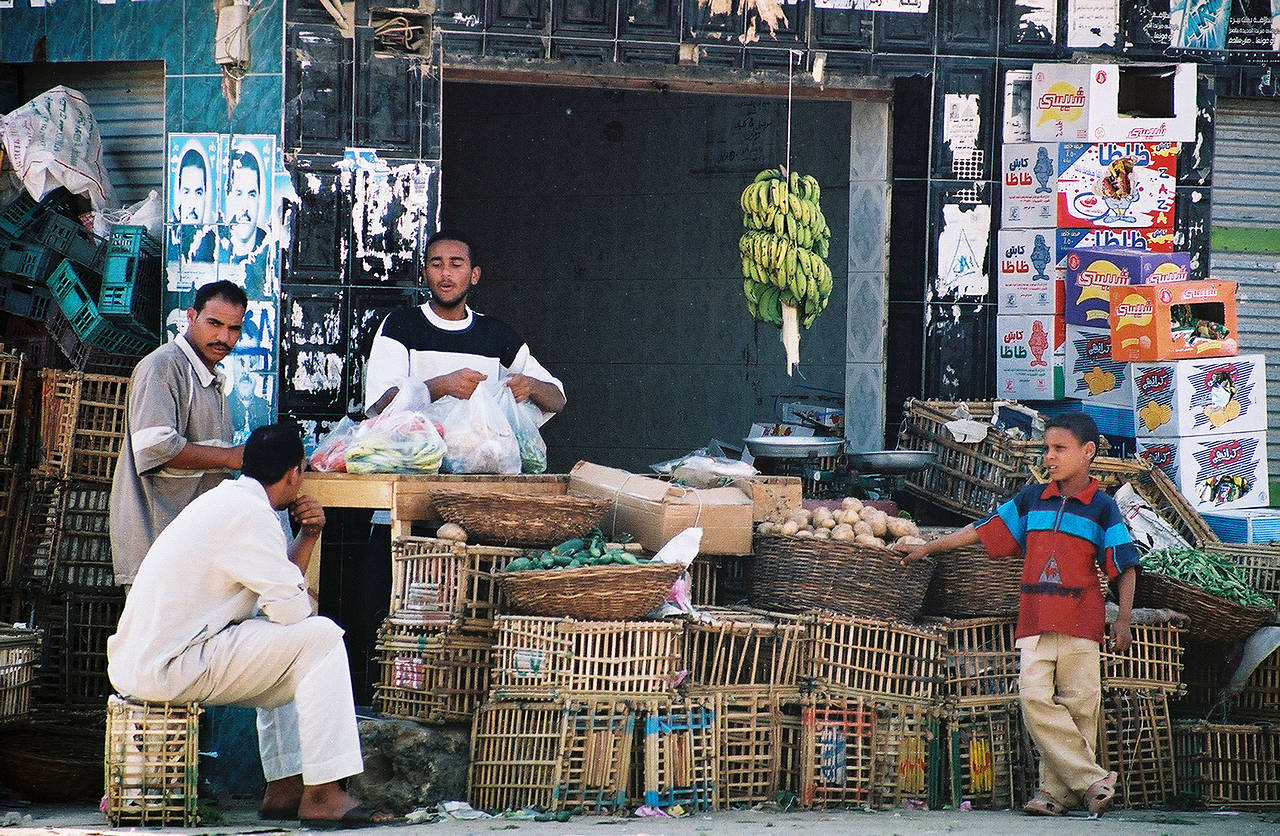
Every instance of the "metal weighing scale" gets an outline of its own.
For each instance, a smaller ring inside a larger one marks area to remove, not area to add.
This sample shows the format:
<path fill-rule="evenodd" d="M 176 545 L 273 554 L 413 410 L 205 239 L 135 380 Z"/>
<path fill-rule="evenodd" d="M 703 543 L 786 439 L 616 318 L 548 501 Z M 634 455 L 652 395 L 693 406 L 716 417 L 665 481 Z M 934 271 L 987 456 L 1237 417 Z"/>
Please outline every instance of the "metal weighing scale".
<path fill-rule="evenodd" d="M 933 451 L 891 450 L 850 453 L 841 452 L 845 444 L 845 439 L 821 437 L 771 436 L 744 439 L 748 451 L 753 455 L 755 467 L 764 475 L 793 476 L 802 478 L 802 493 L 805 498 L 825 499 L 855 496 L 864 499 L 893 499 L 895 491 L 902 490 L 905 475 L 925 468 L 935 459 Z"/>

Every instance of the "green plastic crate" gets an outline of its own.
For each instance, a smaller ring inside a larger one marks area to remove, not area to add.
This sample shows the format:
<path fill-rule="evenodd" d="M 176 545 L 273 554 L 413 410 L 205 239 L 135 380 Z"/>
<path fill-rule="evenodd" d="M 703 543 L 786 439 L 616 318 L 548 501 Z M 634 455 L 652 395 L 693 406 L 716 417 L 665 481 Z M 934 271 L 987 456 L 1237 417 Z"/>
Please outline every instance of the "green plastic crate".
<path fill-rule="evenodd" d="M 83 340 L 113 353 L 129 355 L 145 354 L 159 342 L 155 337 L 137 333 L 132 329 L 115 324 L 102 316 L 97 306 L 97 296 L 93 294 L 82 277 L 84 271 L 79 269 L 69 260 L 64 260 L 49 278 L 49 288 L 74 332 Z"/>
<path fill-rule="evenodd" d="M 29 238 L 61 254 L 65 257 L 96 272 L 101 272 L 106 252 L 106 242 L 79 223 L 56 213 L 45 213 L 33 232 L 27 234 Z"/>

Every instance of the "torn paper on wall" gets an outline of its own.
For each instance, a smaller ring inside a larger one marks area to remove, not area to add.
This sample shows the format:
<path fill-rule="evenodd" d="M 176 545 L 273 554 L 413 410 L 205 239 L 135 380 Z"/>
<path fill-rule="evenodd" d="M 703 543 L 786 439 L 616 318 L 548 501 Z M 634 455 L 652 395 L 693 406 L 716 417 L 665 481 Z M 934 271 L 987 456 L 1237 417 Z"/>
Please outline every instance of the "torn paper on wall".
<path fill-rule="evenodd" d="M 71 192 L 87 196 L 95 210 L 103 211 L 117 208 L 118 204 L 102 158 L 102 137 L 88 101 L 79 91 L 60 85 L 33 99 L 0 119 L 0 139 L 13 167 L 31 196 L 39 200 L 59 185 Z"/>
<path fill-rule="evenodd" d="M 1004 143 L 1030 142 L 1031 70 L 1008 70 L 1005 76 L 1003 100 L 1003 118 L 1002 135 Z"/>
<path fill-rule="evenodd" d="M 351 198 L 351 257 L 365 276 L 380 281 L 412 273 L 416 261 L 417 250 L 438 224 L 438 166 L 422 163 L 410 163 L 391 167 L 370 149 L 348 149 L 340 164 L 342 186 Z"/>
<path fill-rule="evenodd" d="M 1068 0 L 1067 27 L 1067 46 L 1071 48 L 1095 48 L 1114 45 L 1117 39 L 1119 15 L 1119 0 Z"/>
<path fill-rule="evenodd" d="M 989 206 L 980 204 L 969 208 L 953 204 L 943 206 L 943 228 L 939 236 L 937 273 L 934 298 L 953 298 L 963 296 L 985 296 L 989 289 L 989 280 L 984 268 L 989 236 L 991 215 Z"/>

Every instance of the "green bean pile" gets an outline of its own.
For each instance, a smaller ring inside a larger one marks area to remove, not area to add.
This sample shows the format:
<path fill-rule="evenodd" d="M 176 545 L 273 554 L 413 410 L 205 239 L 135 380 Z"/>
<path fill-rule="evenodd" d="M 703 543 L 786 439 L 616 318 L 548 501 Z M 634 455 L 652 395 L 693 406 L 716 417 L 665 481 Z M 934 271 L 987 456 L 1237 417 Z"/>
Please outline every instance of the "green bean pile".
<path fill-rule="evenodd" d="M 1243 606 L 1270 606 L 1269 600 L 1249 586 L 1237 565 L 1227 556 L 1209 554 L 1193 548 L 1166 548 L 1150 551 L 1141 557 L 1142 570 L 1178 579 L 1218 596 Z"/>

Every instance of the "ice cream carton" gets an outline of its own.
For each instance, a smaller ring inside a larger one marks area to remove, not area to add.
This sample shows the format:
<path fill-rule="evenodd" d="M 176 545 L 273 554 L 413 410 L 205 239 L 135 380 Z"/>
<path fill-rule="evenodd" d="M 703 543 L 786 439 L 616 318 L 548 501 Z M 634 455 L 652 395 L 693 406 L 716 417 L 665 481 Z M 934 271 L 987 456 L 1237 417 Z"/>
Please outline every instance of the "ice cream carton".
<path fill-rule="evenodd" d="M 1064 380 L 1065 396 L 1087 402 L 1101 403 L 1128 408 L 1132 407 L 1132 381 L 1130 365 L 1112 359 L 1111 334 L 1107 329 L 1093 328 L 1065 323 Z"/>
<path fill-rule="evenodd" d="M 1064 315 L 1069 323 L 1094 327 L 1107 327 L 1109 322 L 1110 292 L 1111 287 L 1188 281 L 1191 257 L 1186 253 L 1157 253 L 1119 248 L 1077 248 L 1066 255 Z"/>
<path fill-rule="evenodd" d="M 1058 270 L 1055 245 L 1056 237 L 1054 228 L 1002 230 L 997 233 L 998 258 L 997 277 L 998 315 L 1063 315 L 1063 280 Z"/>
<path fill-rule="evenodd" d="M 1165 65 L 1036 63 L 1032 67 L 1030 136 L 1033 141 L 1060 141 L 1108 142 L 1149 141 L 1190 142 L 1195 140 L 1196 100 L 1196 68 L 1194 64 Z"/>
<path fill-rule="evenodd" d="M 1099 227 L 1129 229 L 1156 229 L 1171 232 L 1174 216 L 1177 143 L 1061 143 L 1059 149 L 1056 225 L 1063 227 Z"/>
<path fill-rule="evenodd" d="M 1112 354 L 1116 360 L 1134 362 L 1235 356 L 1238 352 L 1236 290 L 1235 282 L 1211 279 L 1152 285 L 1119 286 L 1110 288 L 1110 324 L 1112 335 Z"/>
<path fill-rule="evenodd" d="M 1056 143 L 1011 143 L 1003 145 L 1002 160 L 1002 199 L 1001 228 L 1053 227 L 1056 223 L 1056 200 L 1058 153 Z"/>
<path fill-rule="evenodd" d="M 1174 239 L 1172 231 L 1148 228 L 1142 229 L 1100 228 L 1073 227 L 1071 228 L 1057 228 L 1056 233 L 1060 263 L 1065 271 L 1065 259 L 1070 250 L 1077 248 L 1117 247 L 1132 250 L 1169 253 L 1173 251 Z"/>
<path fill-rule="evenodd" d="M 1261 353 L 1240 355 L 1236 357 L 1138 363 L 1132 364 L 1134 403 L 1137 435 L 1141 437 L 1161 437 L 1218 434 L 1225 432 L 1244 433 L 1265 430 L 1267 426 L 1267 407 L 1265 357 Z"/>
<path fill-rule="evenodd" d="M 996 397 L 1050 401 L 1064 396 L 1064 355 L 1065 329 L 1062 317 L 1049 315 L 998 315 L 996 337 Z"/>
<path fill-rule="evenodd" d="M 1174 437 L 1164 438 L 1139 438 L 1137 442 L 1139 456 L 1165 472 L 1197 511 L 1206 511 L 1267 506 L 1269 501 L 1266 432 Z"/>

